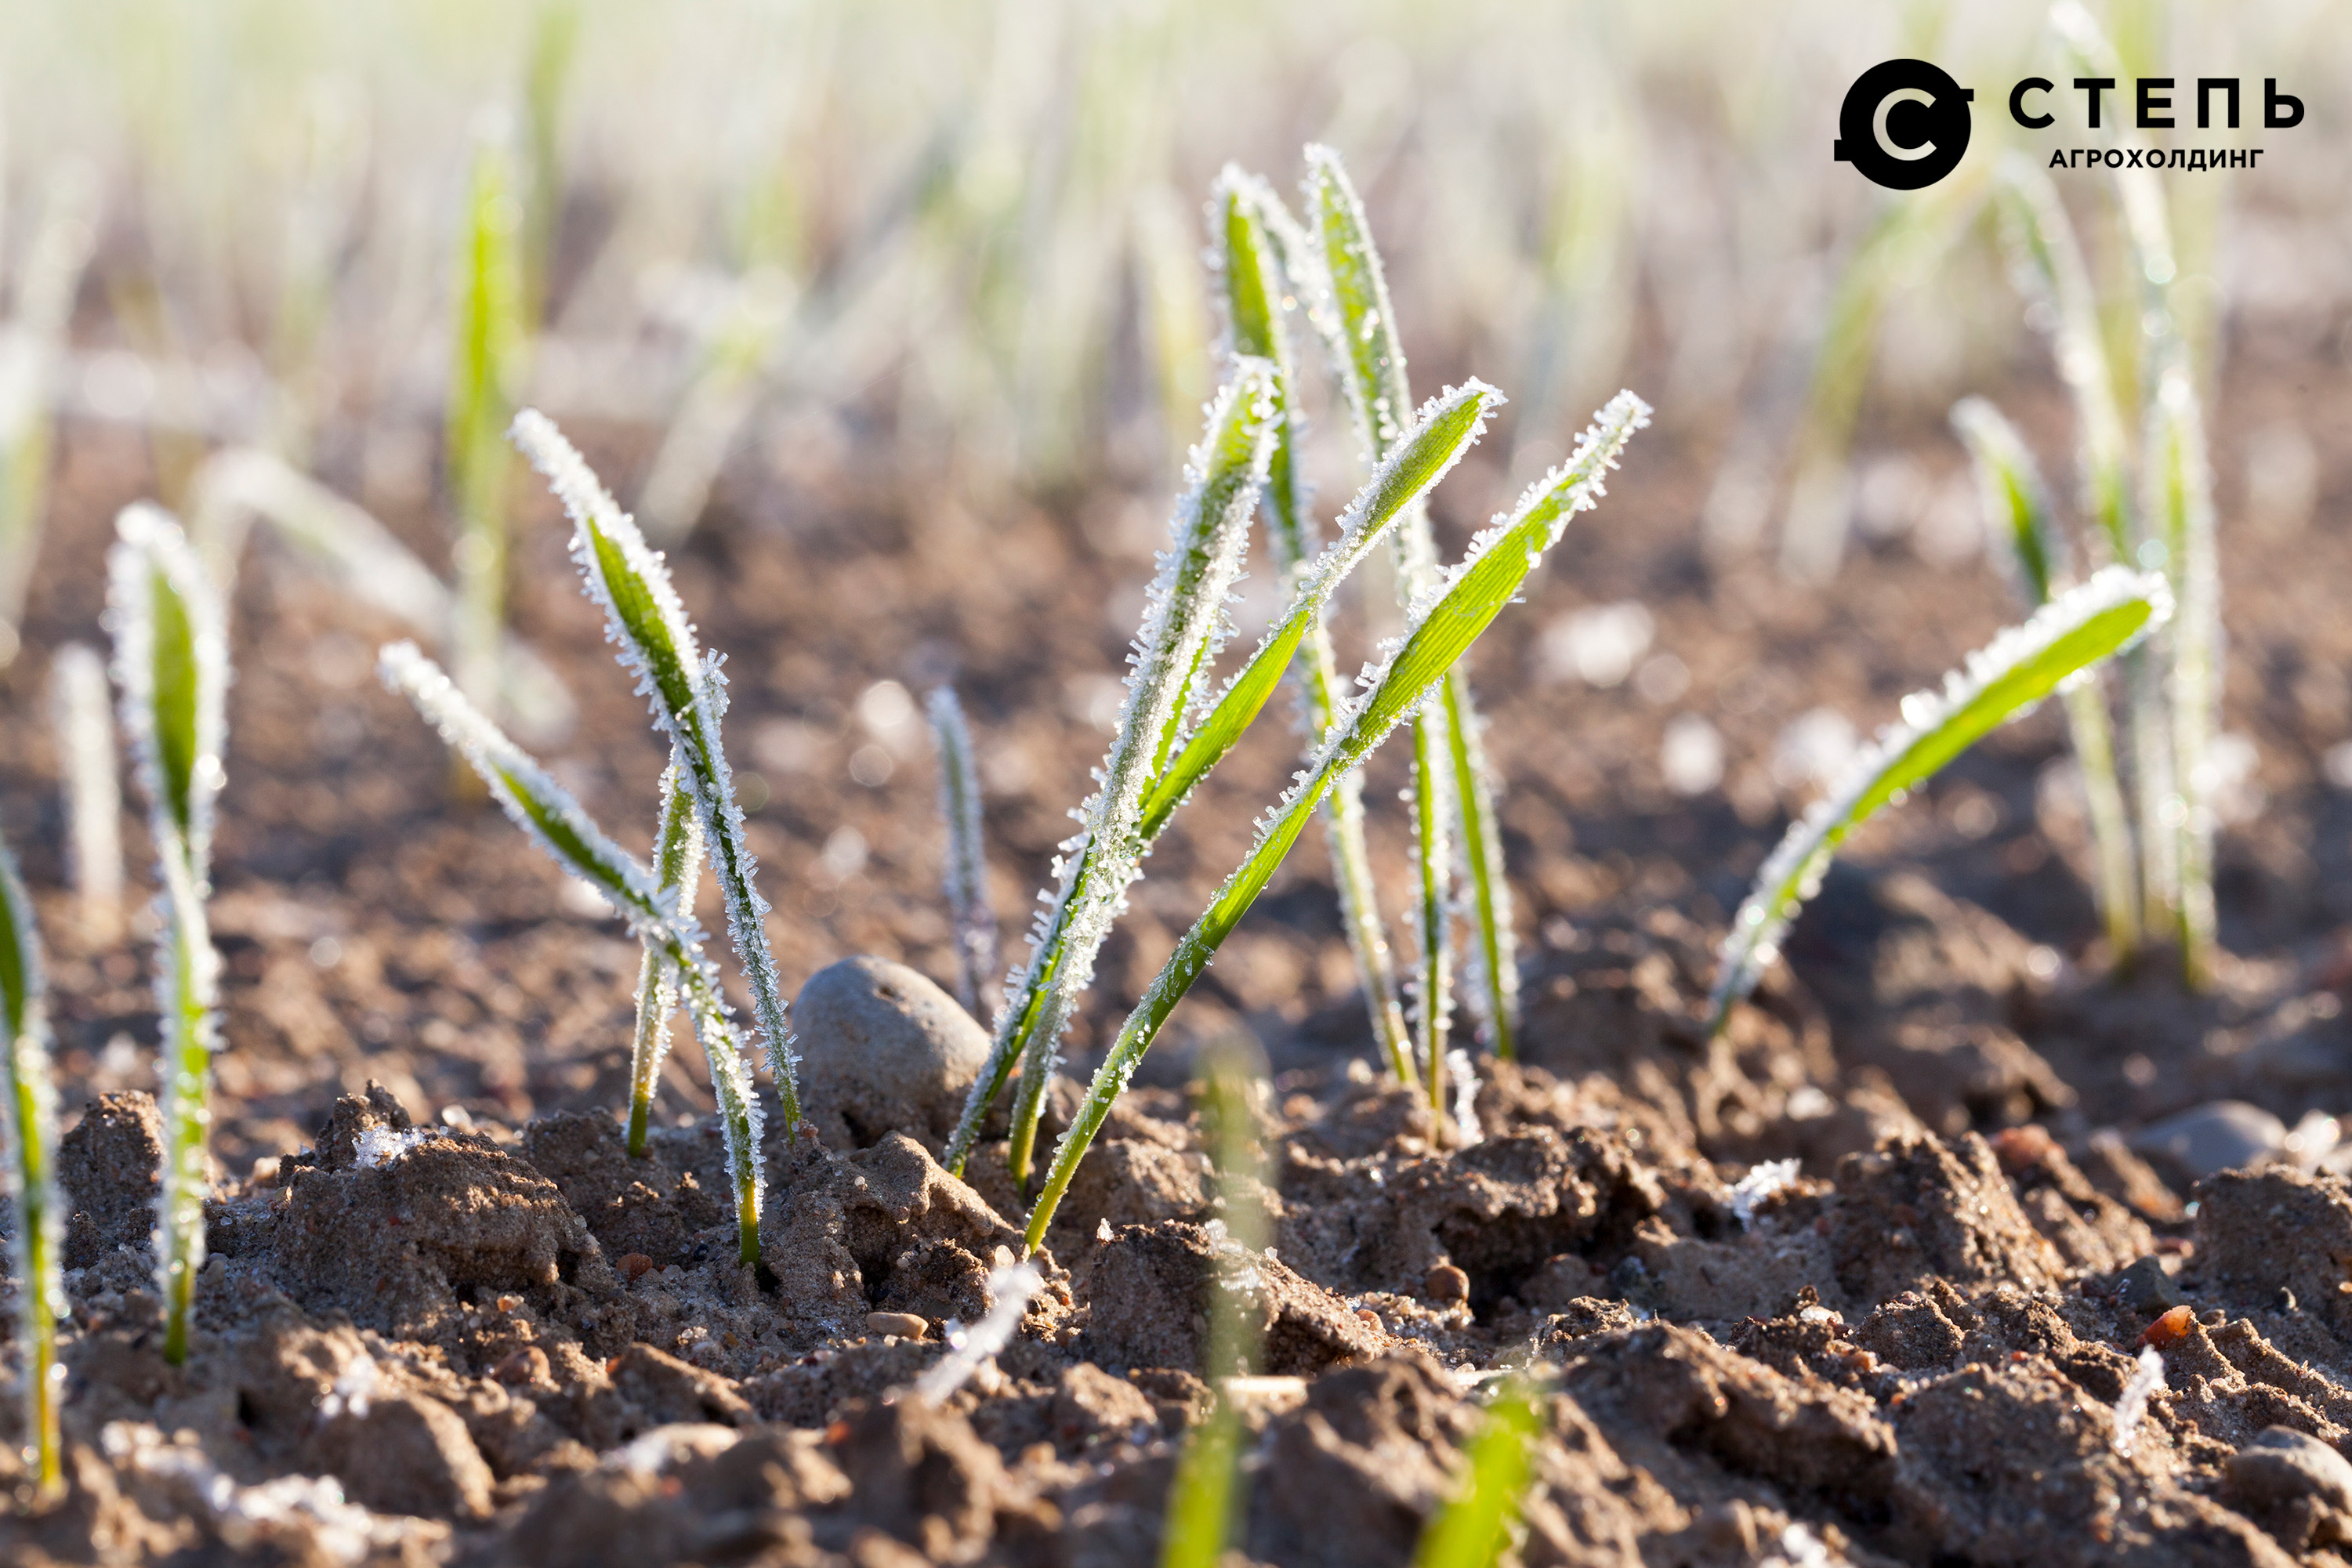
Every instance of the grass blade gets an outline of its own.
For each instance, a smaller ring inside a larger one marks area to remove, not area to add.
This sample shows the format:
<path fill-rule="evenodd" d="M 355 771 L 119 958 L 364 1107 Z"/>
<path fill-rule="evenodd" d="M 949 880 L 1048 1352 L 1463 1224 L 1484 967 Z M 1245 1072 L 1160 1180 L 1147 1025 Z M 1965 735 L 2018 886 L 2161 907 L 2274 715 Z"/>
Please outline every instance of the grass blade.
<path fill-rule="evenodd" d="M 57 1136 L 55 1095 L 42 964 L 33 907 L 11 854 L 0 844 L 0 1063 L 5 1063 L 5 1082 L 0 1086 L 0 1112 L 11 1157 L 0 1182 L 16 1208 L 14 1258 L 19 1320 L 16 1334 L 23 1354 L 26 1406 L 23 1455 L 37 1501 L 62 1493 L 59 1409 L 64 1391 L 64 1369 L 56 1355 L 56 1322 L 65 1307 L 61 1276 L 62 1208 L 52 1164 Z"/>
<path fill-rule="evenodd" d="M 1349 705 L 1307 770 L 1265 822 L 1255 846 L 1175 948 L 1123 1026 L 1059 1145 L 1025 1232 L 1028 1248 L 1039 1246 L 1088 1145 L 1165 1021 L 1276 872 L 1332 784 L 1355 768 L 1427 701 L 1439 682 L 1515 595 L 1574 514 L 1597 503 L 1605 474 L 1633 433 L 1648 422 L 1649 407 L 1628 392 L 1619 393 L 1567 461 L 1529 488 L 1513 512 L 1482 530 L 1463 559 L 1410 609 L 1408 632 L 1385 660 L 1360 677 L 1363 695 Z"/>
<path fill-rule="evenodd" d="M 507 509 L 511 455 L 503 440 L 525 339 L 519 228 L 521 221 L 509 152 L 499 137 L 484 136 L 476 150 L 458 263 L 446 441 L 449 489 L 461 530 L 457 551 L 459 615 L 452 655 L 460 684 L 478 703 L 496 699 L 507 556 Z"/>
<path fill-rule="evenodd" d="M 408 642 L 383 647 L 378 671 L 387 687 L 406 696 L 480 777 L 495 800 L 554 861 L 597 893 L 642 941 L 662 952 L 704 1047 L 727 1140 L 730 1171 L 736 1200 L 741 1262 L 757 1261 L 761 1197 L 760 1162 L 763 1119 L 743 1046 L 720 989 L 718 974 L 704 954 L 700 928 L 656 879 L 600 829 L 572 797 L 464 697 L 444 673 Z"/>
<path fill-rule="evenodd" d="M 607 612 L 608 633 L 650 703 L 656 727 L 668 736 L 690 793 L 724 903 L 732 946 L 744 973 L 790 1136 L 799 1121 L 797 1061 L 777 970 L 764 925 L 769 907 L 756 887 L 756 862 L 749 848 L 720 735 L 727 701 L 719 655 L 698 653 L 696 637 L 661 559 L 551 423 L 534 410 L 524 410 L 514 421 L 512 435 L 562 503 L 575 526 L 572 550 L 590 596 Z"/>
<path fill-rule="evenodd" d="M 1295 361 L 1278 303 L 1295 293 L 1283 275 L 1277 235 L 1297 232 L 1296 223 L 1265 183 L 1228 165 L 1213 190 L 1211 220 L 1223 240 L 1219 254 L 1232 352 L 1268 358 L 1277 368 L 1276 394 L 1284 414 L 1265 489 L 1268 539 L 1276 564 L 1294 594 L 1317 550 L 1297 459 L 1306 434 L 1296 406 Z M 1364 831 L 1360 777 L 1351 775 L 1337 782 L 1324 810 L 1324 829 L 1342 919 L 1376 1038 L 1393 1071 L 1405 1082 L 1414 1080 L 1410 1033 L 1402 1012 L 1385 925 L 1379 911 Z M 1340 705 L 1335 659 L 1319 611 L 1294 663 L 1310 753 L 1320 743 Z"/>
<path fill-rule="evenodd" d="M 204 1202 L 209 1187 L 205 1145 L 211 1057 L 219 1045 L 214 1010 L 217 1003 L 218 965 L 205 917 L 212 822 L 222 780 L 227 654 L 220 602 L 175 522 L 156 507 L 138 504 L 122 511 L 110 557 L 108 621 L 113 636 L 122 722 L 146 800 L 163 890 L 156 986 L 162 1021 L 162 1055 L 158 1073 L 165 1142 L 155 1246 L 159 1292 L 166 1302 L 165 1359 L 184 1364 L 194 1281 L 205 1258 Z"/>
<path fill-rule="evenodd" d="M 2020 156 L 2002 161 L 1997 188 L 1997 203 L 2013 280 L 2027 299 L 2041 305 L 2059 375 L 2074 403 L 2083 509 L 2116 562 L 2132 560 L 2127 431 L 2116 397 L 2113 372 L 2099 326 L 2097 303 L 2080 246 L 2057 190 L 2045 172 Z"/>
<path fill-rule="evenodd" d="M 1499 1561 L 1511 1526 L 1520 1515 L 1531 1479 L 1533 1447 L 1546 1427 L 1538 1390 L 1524 1377 L 1506 1377 L 1486 1406 L 1479 1427 L 1464 1449 L 1468 1470 L 1465 1489 L 1428 1524 L 1415 1553 L 1415 1568 L 1489 1568 Z"/>
<path fill-rule="evenodd" d="M 1007 1162 L 1016 1184 L 1025 1181 L 1045 1089 L 1058 1061 L 1058 1043 L 1077 1001 L 1091 983 L 1096 957 L 1141 866 L 1146 800 L 1199 690 L 1246 547 L 1249 528 L 1270 457 L 1277 412 L 1271 397 L 1274 368 L 1265 361 L 1240 361 L 1209 411 L 1207 431 L 1190 465 L 1195 476 L 1171 523 L 1171 544 L 1148 597 L 1119 727 L 1101 769 L 1101 786 L 1087 806 L 1082 833 L 1065 846 L 1062 884 L 1012 1002 L 1001 1015 L 996 1036 L 1005 1043 L 1022 1034 L 1020 1081 Z"/>
<path fill-rule="evenodd" d="M 1972 397 L 1955 406 L 1952 422 L 1970 451 L 1986 511 L 1989 532 L 2008 540 L 2021 590 L 2030 608 L 2046 603 L 2064 577 L 2067 554 L 2064 539 L 2054 526 L 2051 498 L 2030 453 L 2013 428 L 1989 402 Z M 2082 774 L 2097 869 L 2096 896 L 2116 964 L 2126 967 L 2137 951 L 2140 935 L 2137 878 L 2128 814 L 2116 769 L 2113 735 L 2103 685 L 2095 677 L 2072 685 L 2062 694 L 2077 762 Z"/>
<path fill-rule="evenodd" d="M 1155 780 L 1140 809 L 1140 831 L 1147 847 L 1198 783 L 1234 746 L 1265 706 L 1310 632 L 1320 623 L 1335 590 L 1413 499 L 1440 479 L 1482 431 L 1486 411 L 1502 400 L 1496 390 L 1475 380 L 1433 401 L 1414 433 L 1374 476 L 1343 517 L 1339 533 L 1299 580 L 1287 610 L 1271 627 L 1246 664 L 1229 680 L 1205 717 Z M 1034 936 L 1031 960 L 1013 987 L 1008 1009 L 999 1015 L 991 1061 L 978 1080 L 942 1163 L 960 1171 L 989 1108 L 1039 1026 L 1043 988 L 1058 970 L 1069 943 L 1069 902 L 1063 898 L 1051 906 Z M 1370 904 L 1369 870 L 1360 886 L 1364 903 Z M 1327 678 L 1325 689 L 1337 693 L 1338 682 Z M 1354 798 L 1334 796 L 1344 806 Z"/>
<path fill-rule="evenodd" d="M 940 772 L 940 810 L 947 832 L 944 891 L 957 963 L 955 977 L 958 998 L 968 1010 L 977 1010 L 983 988 L 998 975 L 998 925 L 988 898 L 978 773 L 970 730 L 952 687 L 943 686 L 931 693 L 928 707 Z"/>
<path fill-rule="evenodd" d="M 674 967 L 658 943 L 645 943 L 637 995 L 635 1029 L 633 1039 L 626 1148 L 633 1157 L 646 1156 L 656 1078 L 669 1047 L 670 1019 L 678 1003 Z M 661 804 L 654 870 L 657 894 L 667 898 L 677 914 L 689 915 L 702 868 L 703 842 L 690 797 L 682 788 L 675 763 L 661 774 Z"/>
<path fill-rule="evenodd" d="M 1466 989 L 1481 1042 L 1501 1059 L 1515 1060 L 1519 994 L 1514 924 L 1498 829 L 1492 803 L 1496 788 L 1482 746 L 1483 723 L 1472 708 L 1466 683 L 1458 669 L 1450 673 L 1444 689 L 1453 775 L 1452 799 L 1457 810 L 1454 827 L 1463 876 L 1471 895 L 1471 940 L 1467 948 Z"/>
<path fill-rule="evenodd" d="M 1707 1028 L 1710 1036 L 1721 1030 L 1734 1004 L 1778 956 L 1779 943 L 1845 837 L 1882 805 L 1905 796 L 1984 734 L 2033 706 L 2075 674 L 2140 640 L 2172 614 L 2170 592 L 2162 577 L 2114 565 L 2041 608 L 2023 625 L 2008 630 L 1948 676 L 1941 693 L 1920 692 L 1904 699 L 1903 716 L 1858 757 L 1843 781 L 1797 821 L 1766 862 L 1721 950 Z"/>
<path fill-rule="evenodd" d="M 1218 1281 L 1212 1296 L 1205 1368 L 1213 1391 L 1210 1409 L 1181 1451 L 1166 1503 L 1160 1568 L 1218 1568 L 1244 1494 L 1239 1462 L 1246 1429 L 1226 1390 L 1229 1379 L 1251 1372 L 1258 1356 L 1257 1302 L 1247 1281 L 1252 1257 L 1265 1245 L 1264 1208 L 1260 1194 L 1265 1162 L 1254 1133 L 1250 1090 L 1265 1073 L 1263 1061 L 1246 1042 L 1213 1047 L 1198 1096 L 1214 1165 L 1220 1220 L 1211 1222 L 1217 1244 Z"/>
<path fill-rule="evenodd" d="M 2212 747 L 2219 727 L 2221 636 L 2214 503 L 2201 408 L 2186 367 L 2177 361 L 2162 371 L 2149 413 L 2144 456 L 2147 494 L 2143 512 L 2151 536 L 2163 544 L 2167 571 L 2179 611 L 2167 634 L 2172 655 L 2168 692 L 2179 801 L 2177 837 L 2179 931 L 2185 982 L 2200 988 L 2210 979 L 2216 938 L 2213 875 L 2215 819 Z"/>
<path fill-rule="evenodd" d="M 1450 673 L 1444 702 L 1417 718 L 1412 791 L 1415 812 L 1418 901 L 1413 925 L 1421 947 L 1417 976 L 1409 989 L 1416 1001 L 1416 1044 L 1433 1106 L 1443 1106 L 1442 1077 L 1452 1010 L 1450 964 L 1451 884 L 1458 834 L 1470 883 L 1474 965 L 1483 992 L 1473 1007 L 1498 1047 L 1505 1041 L 1517 995 L 1514 947 L 1508 930 L 1507 892 L 1499 877 L 1492 782 L 1477 763 L 1474 734 L 1478 716 L 1465 674 Z M 1325 340 L 1364 448 L 1373 462 L 1385 455 L 1397 438 L 1402 411 L 1411 406 L 1406 363 L 1381 264 L 1359 198 L 1335 151 L 1309 146 L 1307 191 L 1319 269 L 1314 318 Z M 1437 552 L 1424 506 L 1412 507 L 1395 534 L 1401 593 L 1408 601 L 1426 591 L 1438 572 Z"/>

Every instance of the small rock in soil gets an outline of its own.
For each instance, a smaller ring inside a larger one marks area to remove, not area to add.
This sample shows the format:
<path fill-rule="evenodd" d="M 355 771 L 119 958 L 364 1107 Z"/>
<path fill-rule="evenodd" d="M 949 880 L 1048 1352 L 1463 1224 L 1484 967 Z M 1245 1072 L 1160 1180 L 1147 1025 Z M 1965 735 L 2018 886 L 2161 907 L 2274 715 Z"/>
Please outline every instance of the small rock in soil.
<path fill-rule="evenodd" d="M 990 1044 L 987 1031 L 931 980 L 901 964 L 862 955 L 833 964 L 807 979 L 794 1005 L 794 1022 L 803 1061 L 803 1081 L 808 1087 L 807 1115 L 830 1147 L 870 1146 L 892 1132 L 905 1133 L 937 1155 L 951 1135 L 971 1086 L 985 1063 Z"/>
<path fill-rule="evenodd" d="M 69 1269 L 89 1267 L 120 1246 L 144 1247 L 150 1243 L 155 1222 L 156 1183 L 162 1156 L 163 1125 L 154 1099 L 142 1091 L 102 1094 L 87 1107 L 79 1123 L 60 1140 L 57 1159 L 58 1177 L 67 1196 L 68 1214 L 63 1264 Z"/>
<path fill-rule="evenodd" d="M 2303 1551 L 2315 1544 L 2344 1542 L 2352 1537 L 2352 1462 L 2326 1443 L 2305 1433 L 2275 1426 L 2264 1429 L 2226 1462 L 2223 1497 L 2234 1506 L 2263 1523 L 2293 1550 Z"/>
<path fill-rule="evenodd" d="M 2240 1101 L 2221 1101 L 2196 1106 L 2147 1126 L 2132 1136 L 2132 1149 L 2192 1183 L 2222 1171 L 2255 1166 L 2275 1155 L 2285 1145 L 2287 1131 L 2282 1120 L 2259 1107 Z"/>

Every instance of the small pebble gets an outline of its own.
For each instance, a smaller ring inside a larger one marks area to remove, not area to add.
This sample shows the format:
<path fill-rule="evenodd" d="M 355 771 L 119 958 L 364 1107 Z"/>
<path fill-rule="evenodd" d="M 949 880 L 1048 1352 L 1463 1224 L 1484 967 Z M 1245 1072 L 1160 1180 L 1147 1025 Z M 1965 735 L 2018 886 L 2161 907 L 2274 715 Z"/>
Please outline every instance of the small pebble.
<path fill-rule="evenodd" d="M 551 1382 L 551 1364 L 543 1350 L 536 1345 L 526 1345 L 515 1351 L 500 1361 L 493 1370 L 492 1375 L 499 1382 L 511 1385 L 530 1385 Z"/>
<path fill-rule="evenodd" d="M 1467 1301 L 1470 1292 L 1470 1282 L 1465 1271 L 1449 1262 L 1433 1266 L 1425 1276 L 1424 1293 L 1431 1301 L 1442 1302 Z"/>
<path fill-rule="evenodd" d="M 281 1168 L 281 1160 L 278 1155 L 262 1156 L 255 1162 L 251 1174 L 251 1185 L 257 1188 L 275 1186 L 278 1181 Z"/>
<path fill-rule="evenodd" d="M 502 1294 L 496 1298 L 495 1305 L 499 1313 L 511 1314 L 523 1305 L 523 1300 L 520 1295 L 509 1294 Z"/>
<path fill-rule="evenodd" d="M 2281 1151 L 2287 1142 L 2287 1130 L 2282 1120 L 2259 1107 L 2240 1101 L 2221 1101 L 2193 1107 L 2143 1128 L 2130 1138 L 2130 1148 L 2144 1155 L 2170 1160 L 2199 1180 L 2225 1170 L 2241 1168 L 2262 1163 Z"/>
<path fill-rule="evenodd" d="M 821 1128 L 826 1141 L 866 1147 L 895 1131 L 937 1145 L 955 1129 L 968 1090 L 989 1057 L 990 1032 L 929 978 L 900 963 L 859 956 L 835 963 L 809 977 L 792 1010 L 809 1090 L 803 1125 Z"/>
<path fill-rule="evenodd" d="M 877 1312 L 866 1314 L 866 1322 L 869 1332 L 877 1334 L 918 1341 L 925 1338 L 929 1326 L 927 1320 L 918 1314 L 887 1312 Z"/>
<path fill-rule="evenodd" d="M 2352 1511 L 2352 1463 L 2325 1441 L 2298 1431 L 2276 1426 L 2265 1428 L 2227 1461 L 2227 1489 L 2239 1500 L 2260 1506 L 2276 1506 L 2307 1498 L 2338 1512 Z"/>
<path fill-rule="evenodd" d="M 632 1252 L 622 1256 L 617 1261 L 616 1268 L 633 1284 L 655 1268 L 654 1260 L 647 1255 L 638 1252 Z"/>
<path fill-rule="evenodd" d="M 1379 1312 L 1373 1309 L 1367 1307 L 1356 1309 L 1355 1315 L 1373 1333 L 1385 1333 L 1385 1325 Z"/>

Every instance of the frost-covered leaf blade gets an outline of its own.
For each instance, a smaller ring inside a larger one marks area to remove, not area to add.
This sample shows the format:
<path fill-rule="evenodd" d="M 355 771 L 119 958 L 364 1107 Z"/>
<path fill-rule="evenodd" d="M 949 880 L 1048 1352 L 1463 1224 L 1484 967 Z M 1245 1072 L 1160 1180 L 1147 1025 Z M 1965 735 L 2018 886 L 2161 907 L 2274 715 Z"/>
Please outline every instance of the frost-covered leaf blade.
<path fill-rule="evenodd" d="M 1238 577 L 1276 429 L 1273 367 L 1262 360 L 1240 360 L 1210 407 L 1202 442 L 1193 454 L 1192 482 L 1171 520 L 1171 542 L 1148 595 L 1119 726 L 1102 768 L 1100 787 L 1086 808 L 1084 831 L 1066 862 L 1053 915 L 1033 946 L 1031 961 L 998 1028 L 991 1066 L 978 1080 L 950 1152 L 960 1158 L 992 1096 L 1017 1051 L 1024 1076 L 1014 1109 L 1008 1164 L 1016 1181 L 1024 1180 L 1047 1082 L 1071 1012 L 1092 980 L 1095 960 L 1132 884 L 1147 844 L 1142 815 L 1154 775 L 1187 708 L 1200 701 L 1200 674 L 1223 624 L 1225 601 Z"/>
<path fill-rule="evenodd" d="M 15 1333 L 25 1406 L 22 1448 L 31 1462 L 33 1490 L 53 1497 L 62 1485 L 59 1410 L 65 1385 L 56 1354 L 56 1322 L 64 1306 L 61 1270 L 63 1209 L 53 1167 L 57 1137 L 55 1092 L 41 956 L 33 906 L 11 853 L 0 843 L 0 1065 L 6 1080 L 0 1086 L 0 1127 L 5 1129 L 8 1165 L 0 1185 L 16 1210 L 11 1236 L 17 1315 Z"/>
<path fill-rule="evenodd" d="M 799 1121 L 798 1065 L 780 978 L 764 923 L 770 906 L 757 889 L 757 862 L 749 847 L 720 731 L 728 699 L 719 655 L 702 652 L 663 562 L 582 458 L 544 415 L 528 408 L 515 417 L 511 435 L 561 500 L 574 525 L 573 554 L 589 596 L 603 607 L 623 665 L 637 675 L 657 728 L 669 738 L 692 795 L 706 849 L 722 896 L 730 942 L 745 977 L 789 1132 Z"/>
<path fill-rule="evenodd" d="M 1405 513 L 1440 482 L 1482 434 L 1488 414 L 1504 402 L 1501 392 L 1475 378 L 1432 399 L 1411 433 L 1380 466 L 1342 517 L 1338 536 L 1300 574 L 1288 603 L 1244 667 L 1234 675 L 1177 756 L 1155 779 L 1142 812 L 1145 836 L 1156 836 L 1168 819 L 1247 730 L 1271 696 L 1303 643 L 1322 622 L 1339 586 Z"/>
<path fill-rule="evenodd" d="M 2037 612 L 2026 623 L 2005 632 L 1949 675 L 1941 693 L 1916 692 L 1903 704 L 1903 716 L 1857 758 L 1843 780 L 1793 825 L 1764 866 L 1721 951 L 1708 1027 L 1714 1032 L 1778 954 L 1778 944 L 1843 840 L 1880 807 L 1916 788 L 1982 736 L 2046 697 L 2076 674 L 2137 642 L 2171 615 L 2171 593 L 2161 576 L 2111 566 Z"/>
<path fill-rule="evenodd" d="M 735 1187 L 742 1261 L 757 1260 L 761 1203 L 760 1153 L 763 1120 L 740 1038 L 702 944 L 700 929 L 648 871 L 602 831 L 571 795 L 467 700 L 441 669 L 409 643 L 387 645 L 380 655 L 379 673 L 386 686 L 405 696 L 478 773 L 499 805 L 558 862 L 601 895 L 643 941 L 659 949 L 679 989 L 708 1057 L 727 1139 L 730 1176 Z"/>
<path fill-rule="evenodd" d="M 1360 678 L 1365 694 L 1337 720 L 1305 776 L 1279 801 L 1247 855 L 1175 947 L 1125 1022 L 1089 1085 L 1086 1099 L 1061 1140 L 1027 1228 L 1027 1246 L 1039 1246 L 1082 1157 L 1163 1024 L 1275 873 L 1323 799 L 1421 706 L 1469 643 L 1465 629 L 1488 623 L 1564 530 L 1568 519 L 1601 496 L 1603 476 L 1633 432 L 1647 422 L 1648 406 L 1629 392 L 1619 393 L 1568 460 L 1529 489 L 1516 510 L 1481 532 L 1463 562 L 1417 604 L 1401 646 Z"/>

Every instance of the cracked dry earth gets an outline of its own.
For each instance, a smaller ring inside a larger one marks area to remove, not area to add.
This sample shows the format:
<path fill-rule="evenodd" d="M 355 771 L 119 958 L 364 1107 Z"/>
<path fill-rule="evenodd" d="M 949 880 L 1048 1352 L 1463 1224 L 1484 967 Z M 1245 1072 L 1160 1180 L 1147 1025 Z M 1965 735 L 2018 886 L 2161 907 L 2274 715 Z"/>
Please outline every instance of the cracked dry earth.
<path fill-rule="evenodd" d="M 658 1132 L 649 1158 L 632 1161 L 609 1114 L 561 1113 L 518 1128 L 418 1126 L 381 1086 L 338 1102 L 312 1145 L 218 1195 L 190 1365 L 164 1364 L 147 1240 L 157 1122 L 143 1094 L 105 1096 L 68 1137 L 71 1499 L 50 1515 L 0 1524 L 7 1562 L 559 1564 L 1114 1564 L 1152 1562 L 1177 1448 L 1203 1407 L 1206 1315 L 1216 1290 L 1242 1288 L 1264 1335 L 1260 1376 L 1233 1385 L 1253 1427 L 1241 1550 L 1266 1564 L 1401 1564 L 1457 1477 L 1484 1372 L 1532 1359 L 1555 1374 L 1517 1561 L 1540 1563 L 2326 1563 L 2352 1543 L 2352 1185 L 2311 1145 L 2197 1177 L 2178 1143 L 2143 1158 L 2083 1117 L 2058 1070 L 2012 1027 L 2029 1018 L 2060 1057 L 2123 1030 L 2160 1059 L 2195 1045 L 2177 993 L 2035 977 L 2028 943 L 1913 878 L 1843 878 L 1801 961 L 1709 1047 L 1696 1028 L 1707 957 L 1696 932 L 1665 914 L 1601 923 L 1530 972 L 1527 1060 L 1484 1071 L 1475 1144 L 1441 1147 L 1423 1107 L 1359 1064 L 1284 1072 L 1258 1110 L 1269 1247 L 1240 1285 L 1207 1182 L 1197 1113 L 1179 1090 L 1142 1088 L 1120 1104 L 1056 1220 L 1039 1293 L 1013 1343 L 940 1408 L 905 1394 L 951 1324 L 975 1322 L 1020 1238 L 998 1144 L 957 1181 L 920 1137 L 824 1113 L 771 1148 L 763 1264 L 737 1265 L 717 1128 L 708 1120 Z M 2163 1371 L 2137 1421 L 2118 1414 L 2147 1344 Z M 1964 1129 L 1976 1102 L 2025 1116 L 1990 1140 Z"/>

